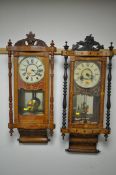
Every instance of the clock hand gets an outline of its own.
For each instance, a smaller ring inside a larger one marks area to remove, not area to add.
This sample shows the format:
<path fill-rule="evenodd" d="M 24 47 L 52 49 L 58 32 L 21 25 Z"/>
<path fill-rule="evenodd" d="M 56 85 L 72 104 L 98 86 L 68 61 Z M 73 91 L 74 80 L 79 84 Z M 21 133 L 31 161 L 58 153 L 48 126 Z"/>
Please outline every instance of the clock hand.
<path fill-rule="evenodd" d="M 30 72 L 34 72 L 36 76 L 37 75 L 41 76 L 41 74 L 40 73 L 44 70 L 37 70 L 37 71 L 33 69 L 30 70 L 32 71 L 27 73 L 30 74 L 32 73 Z"/>
<path fill-rule="evenodd" d="M 89 77 L 90 77 L 90 74 L 86 73 L 86 76 Z"/>
<path fill-rule="evenodd" d="M 37 74 L 37 70 L 31 69 L 32 72 L 36 75 Z"/>
<path fill-rule="evenodd" d="M 91 78 L 87 78 L 83 76 L 80 76 L 80 80 L 82 81 L 85 80 L 89 80 Z"/>
<path fill-rule="evenodd" d="M 42 69 L 38 70 L 31 69 L 31 71 L 35 72 L 33 73 L 38 72 L 36 73 L 41 72 L 44 71 Z"/>
<path fill-rule="evenodd" d="M 31 71 L 36 72 L 36 70 L 32 69 L 31 70 Z"/>

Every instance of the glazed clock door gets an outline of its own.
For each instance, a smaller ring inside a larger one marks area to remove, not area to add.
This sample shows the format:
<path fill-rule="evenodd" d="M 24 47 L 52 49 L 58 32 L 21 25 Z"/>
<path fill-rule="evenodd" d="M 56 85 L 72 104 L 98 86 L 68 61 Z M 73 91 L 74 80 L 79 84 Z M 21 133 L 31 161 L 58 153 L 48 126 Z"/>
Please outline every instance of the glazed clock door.
<path fill-rule="evenodd" d="M 44 41 L 35 38 L 35 34 L 30 32 L 25 39 L 19 40 L 13 47 L 11 41 L 9 41 L 7 46 L 9 62 L 9 123 L 10 133 L 12 136 L 13 128 L 17 128 L 19 132 L 20 136 L 19 138 L 19 142 L 24 143 L 48 143 L 49 139 L 49 135 L 53 135 L 53 130 L 55 127 L 54 122 L 53 111 L 54 105 L 53 101 L 54 96 L 53 92 L 54 70 L 54 53 L 56 49 L 52 40 L 50 48 L 48 47 Z M 13 74 L 13 80 L 11 79 Z M 14 84 L 14 89 L 12 88 Z"/>
<path fill-rule="evenodd" d="M 14 83 L 15 89 L 14 96 L 16 100 L 14 101 L 14 105 L 18 107 L 15 112 L 15 120 L 19 119 L 20 126 L 21 125 L 25 125 L 25 126 L 30 124 L 32 128 L 36 127 L 41 124 L 48 123 L 49 118 L 48 111 L 48 100 L 44 100 L 49 98 L 49 93 L 48 95 L 49 89 L 49 79 L 48 74 L 49 76 L 49 70 L 50 66 L 49 65 L 49 61 L 48 57 L 38 57 L 31 55 L 28 56 L 22 56 L 16 57 L 14 63 L 15 65 L 14 70 L 14 74 L 17 75 L 18 82 L 18 84 L 16 80 Z"/>
<path fill-rule="evenodd" d="M 100 114 L 100 111 L 103 109 L 103 106 L 101 106 L 105 104 L 100 105 L 100 95 L 101 87 L 103 92 L 105 91 L 104 87 L 104 81 L 101 80 L 102 74 L 101 76 L 102 71 L 101 66 L 102 68 L 104 67 L 104 71 L 106 70 L 106 66 L 105 63 L 105 68 L 100 61 L 88 61 L 84 60 L 86 61 L 75 61 L 74 70 L 74 87 L 73 106 L 72 124 L 89 124 L 98 125 L 100 121 L 100 116 L 104 114 Z M 101 86 L 102 83 L 102 88 Z"/>

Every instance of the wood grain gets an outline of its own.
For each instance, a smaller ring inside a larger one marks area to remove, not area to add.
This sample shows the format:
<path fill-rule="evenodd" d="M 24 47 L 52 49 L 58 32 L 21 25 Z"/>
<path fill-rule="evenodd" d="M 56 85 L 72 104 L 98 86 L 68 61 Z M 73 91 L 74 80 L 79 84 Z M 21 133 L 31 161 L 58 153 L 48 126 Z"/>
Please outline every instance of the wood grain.
<path fill-rule="evenodd" d="M 54 53 L 54 55 L 70 55 L 68 56 L 74 55 L 74 51 L 70 50 L 69 50 L 67 54 L 66 51 L 62 50 L 64 49 L 58 48 L 57 49 Z M 109 56 L 110 55 L 110 51 L 108 49 L 104 49 L 100 51 L 102 52 L 98 54 L 100 55 L 96 55 L 98 56 L 103 55 L 104 52 L 104 56 Z M 82 56 L 88 55 L 88 53 L 87 51 L 82 51 L 84 52 L 80 51 L 77 51 L 76 54 L 77 56 L 81 56 L 84 55 Z M 0 48 L 0 54 L 8 54 L 8 52 L 6 48 Z M 95 50 L 94 52 L 92 52 L 94 51 L 90 52 L 89 51 L 90 55 L 95 56 L 96 54 Z M 113 55 L 116 55 L 116 49 L 113 50 Z M 36 48 L 35 50 L 37 50 Z M 49 49 L 48 50 L 49 52 Z"/>

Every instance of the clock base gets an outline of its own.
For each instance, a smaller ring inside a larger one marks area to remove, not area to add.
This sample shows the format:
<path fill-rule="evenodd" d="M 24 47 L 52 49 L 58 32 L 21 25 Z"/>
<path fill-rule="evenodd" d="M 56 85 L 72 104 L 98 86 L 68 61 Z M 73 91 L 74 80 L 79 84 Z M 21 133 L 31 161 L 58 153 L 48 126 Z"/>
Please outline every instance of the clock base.
<path fill-rule="evenodd" d="M 98 135 L 88 135 L 74 134 L 70 134 L 69 139 L 69 148 L 65 150 L 69 152 L 85 153 L 99 153 L 100 151 L 96 149 L 98 140 Z"/>
<path fill-rule="evenodd" d="M 36 130 L 32 129 L 18 129 L 20 135 L 19 140 L 18 138 L 19 143 L 39 143 L 46 144 L 49 143 L 47 142 L 51 140 L 48 139 L 47 130 L 45 129 L 34 129 Z"/>

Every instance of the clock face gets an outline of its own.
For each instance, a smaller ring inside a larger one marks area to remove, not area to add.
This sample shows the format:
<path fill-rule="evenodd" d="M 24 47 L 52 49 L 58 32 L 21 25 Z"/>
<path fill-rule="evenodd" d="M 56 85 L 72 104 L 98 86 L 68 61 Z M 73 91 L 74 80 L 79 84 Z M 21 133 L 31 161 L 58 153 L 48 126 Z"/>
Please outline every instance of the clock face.
<path fill-rule="evenodd" d="M 100 79 L 100 70 L 97 64 L 93 62 L 90 62 L 86 61 L 84 62 L 80 62 L 78 65 L 78 61 L 75 65 L 74 74 L 74 79 L 77 85 L 78 85 L 83 88 L 91 88 L 97 85 Z"/>
<path fill-rule="evenodd" d="M 40 81 L 44 76 L 44 74 L 45 70 L 44 65 L 40 59 L 36 57 L 32 56 L 30 57 L 26 57 L 21 60 L 19 64 L 19 73 L 22 80 L 27 83 L 36 83 Z"/>

